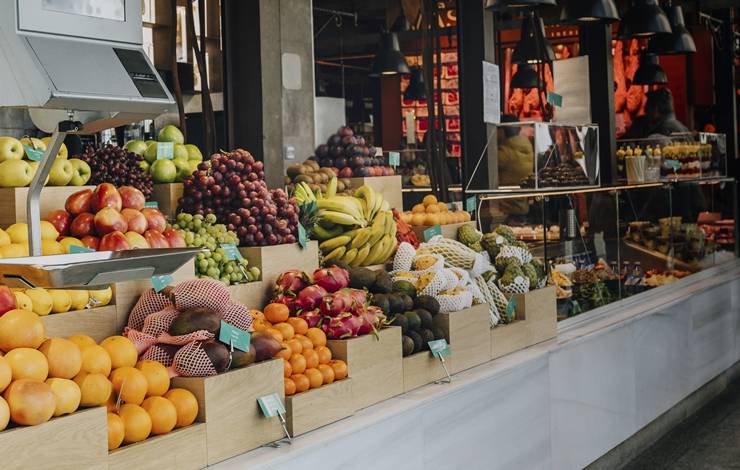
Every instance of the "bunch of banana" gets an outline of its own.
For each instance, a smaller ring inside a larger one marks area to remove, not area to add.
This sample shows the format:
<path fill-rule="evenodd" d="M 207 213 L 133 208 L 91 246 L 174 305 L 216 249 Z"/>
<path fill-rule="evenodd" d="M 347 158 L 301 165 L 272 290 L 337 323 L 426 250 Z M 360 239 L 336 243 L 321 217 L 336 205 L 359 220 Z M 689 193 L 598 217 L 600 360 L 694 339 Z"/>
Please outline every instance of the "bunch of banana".
<path fill-rule="evenodd" d="M 306 182 L 302 182 L 295 184 L 293 194 L 299 207 L 323 199 L 324 197 L 331 198 L 336 196 L 338 181 L 337 177 L 332 177 L 329 182 L 327 188 L 327 194 L 324 196 L 319 188 L 315 194 Z"/>

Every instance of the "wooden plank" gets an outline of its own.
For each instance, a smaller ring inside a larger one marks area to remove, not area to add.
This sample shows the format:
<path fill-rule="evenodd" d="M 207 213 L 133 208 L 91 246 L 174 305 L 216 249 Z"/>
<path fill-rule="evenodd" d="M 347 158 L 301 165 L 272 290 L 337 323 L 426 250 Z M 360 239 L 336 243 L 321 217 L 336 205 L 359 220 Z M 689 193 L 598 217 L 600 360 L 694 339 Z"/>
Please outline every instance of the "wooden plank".
<path fill-rule="evenodd" d="M 491 360 L 491 349 L 490 318 L 487 304 L 481 304 L 456 312 L 438 314 L 434 319 L 436 326 L 442 328 L 449 343 L 453 354 L 447 361 L 449 370 L 451 374 L 468 369 Z"/>
<path fill-rule="evenodd" d="M 377 192 L 382 194 L 384 200 L 388 201 L 390 208 L 394 208 L 401 212 L 403 211 L 403 203 L 402 180 L 401 174 L 391 176 L 362 177 L 354 178 L 350 178 L 350 188 L 356 189 L 364 185 L 369 186 Z"/>
<path fill-rule="evenodd" d="M 110 336 L 121 333 L 117 328 L 117 310 L 115 305 L 106 305 L 106 306 L 63 313 L 53 314 L 41 317 L 45 327 L 47 336 L 52 337 L 65 337 L 80 333 L 86 334 L 98 342 Z"/>
<path fill-rule="evenodd" d="M 495 359 L 527 347 L 528 335 L 528 326 L 526 321 L 522 318 L 511 323 L 497 326 L 491 329 L 491 337 L 492 359 Z"/>
<path fill-rule="evenodd" d="M 527 342 L 526 347 L 551 339 L 557 336 L 557 316 L 556 295 L 554 286 L 547 286 L 547 287 L 527 292 L 526 294 L 516 294 L 517 299 L 516 312 L 517 317 L 523 317 L 527 326 Z"/>
<path fill-rule="evenodd" d="M 247 259 L 250 266 L 255 266 L 260 268 L 262 281 L 266 282 L 266 288 L 271 288 L 279 274 L 289 269 L 299 269 L 311 274 L 314 270 L 318 268 L 318 257 L 319 253 L 318 242 L 312 240 L 308 242 L 307 248 L 303 250 L 298 243 L 271 246 L 257 247 L 243 247 L 239 249 L 243 257 Z"/>
<path fill-rule="evenodd" d="M 109 453 L 108 464 L 109 470 L 198 470 L 207 466 L 206 432 L 206 425 L 202 423 L 197 423 L 190 426 L 174 430 L 167 434 L 151 437 L 141 442 L 122 447 Z"/>
<path fill-rule="evenodd" d="M 10 428 L 0 433 L 0 454 L 2 458 L 1 467 L 5 470 L 21 470 L 46 468 L 58 470 L 97 469 L 103 470 L 107 468 L 107 424 L 105 407 L 98 407 L 76 412 L 70 415 L 55 418 L 45 423 L 35 426 Z"/>
<path fill-rule="evenodd" d="M 5 228 L 17 222 L 27 222 L 26 203 L 28 196 L 28 187 L 21 188 L 0 188 L 0 227 Z M 40 213 L 42 219 L 46 217 L 49 212 L 59 209 L 63 209 L 67 198 L 74 193 L 86 189 L 94 189 L 96 186 L 48 186 L 43 188 L 39 199 Z"/>
<path fill-rule="evenodd" d="M 256 281 L 242 284 L 238 284 L 229 286 L 230 293 L 232 301 L 235 301 L 241 303 L 249 308 L 261 309 L 265 304 L 269 298 L 268 293 L 272 286 L 267 286 L 265 282 L 261 281 Z"/>
<path fill-rule="evenodd" d="M 444 238 L 453 239 L 457 240 L 457 233 L 459 228 L 465 225 L 471 225 L 476 228 L 476 221 L 469 221 L 467 222 L 441 225 L 441 234 Z M 425 240 L 423 234 L 425 230 L 431 228 L 431 226 L 412 226 L 413 230 L 421 242 Z"/>
<path fill-rule="evenodd" d="M 402 358 L 403 372 L 403 387 L 404 393 L 446 377 L 444 369 L 439 360 L 433 356 L 429 351 L 422 351 L 415 354 Z"/>
<path fill-rule="evenodd" d="M 286 397 L 286 405 L 288 429 L 292 437 L 294 437 L 353 415 L 355 410 L 352 405 L 353 379 L 347 378 L 328 385 Z"/>
<path fill-rule="evenodd" d="M 403 393 L 403 372 L 401 334 L 401 327 L 388 327 L 379 331 L 377 338 L 371 334 L 355 338 L 328 341 L 327 346 L 331 349 L 333 358 L 344 360 L 348 366 L 348 374 L 353 382 L 353 407 L 358 410 Z"/>
<path fill-rule="evenodd" d="M 198 422 L 206 422 L 207 446 L 207 462 L 211 465 L 280 439 L 284 434 L 278 419 L 266 419 L 261 413 L 257 400 L 261 396 L 276 393 L 283 399 L 284 395 L 283 359 L 274 359 L 211 377 L 181 377 L 173 378 L 171 384 L 172 389 L 178 387 L 187 389 L 194 393 L 199 403 Z"/>
<path fill-rule="evenodd" d="M 169 183 L 165 184 L 154 184 L 152 199 L 158 203 L 159 210 L 169 219 L 173 220 L 177 214 L 178 200 L 183 196 L 184 188 L 182 183 Z"/>

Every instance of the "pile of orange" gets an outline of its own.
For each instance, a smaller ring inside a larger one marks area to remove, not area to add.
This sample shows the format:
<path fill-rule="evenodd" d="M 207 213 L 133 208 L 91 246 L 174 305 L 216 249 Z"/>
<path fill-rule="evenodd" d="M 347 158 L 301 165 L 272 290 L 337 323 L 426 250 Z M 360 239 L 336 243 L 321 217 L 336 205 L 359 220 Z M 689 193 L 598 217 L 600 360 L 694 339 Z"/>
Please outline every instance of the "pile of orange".
<path fill-rule="evenodd" d="M 471 214 L 465 211 L 450 211 L 446 204 L 438 201 L 434 195 L 428 195 L 423 198 L 422 203 L 414 205 L 411 211 L 405 212 L 401 214 L 401 219 L 408 224 L 416 226 L 428 226 L 452 224 L 467 222 L 471 220 Z"/>
<path fill-rule="evenodd" d="M 285 394 L 287 396 L 313 389 L 346 378 L 348 374 L 347 364 L 341 360 L 333 360 L 331 351 L 327 346 L 327 339 L 325 333 L 319 328 L 310 328 L 305 320 L 297 317 L 290 317 L 288 307 L 278 303 L 271 303 L 266 306 L 263 312 L 252 311 L 254 331 L 262 331 L 271 335 L 281 343 L 283 348 L 276 356 L 282 358 L 284 362 Z"/>

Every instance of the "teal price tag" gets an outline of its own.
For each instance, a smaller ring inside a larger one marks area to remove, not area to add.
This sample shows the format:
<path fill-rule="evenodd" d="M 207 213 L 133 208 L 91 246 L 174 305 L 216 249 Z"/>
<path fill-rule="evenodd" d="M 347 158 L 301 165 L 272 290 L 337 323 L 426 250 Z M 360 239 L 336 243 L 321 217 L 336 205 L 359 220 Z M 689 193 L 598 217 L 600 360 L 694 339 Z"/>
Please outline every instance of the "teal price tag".
<path fill-rule="evenodd" d="M 547 101 L 551 104 L 556 107 L 562 107 L 563 100 L 562 96 L 554 92 L 547 92 Z"/>
<path fill-rule="evenodd" d="M 469 212 L 475 212 L 477 208 L 477 199 L 475 195 L 471 196 L 466 199 L 466 211 Z"/>
<path fill-rule="evenodd" d="M 285 414 L 286 410 L 284 404 L 276 392 L 272 394 L 263 396 L 258 398 L 258 403 L 262 412 L 265 417 L 273 417 Z"/>
<path fill-rule="evenodd" d="M 307 236 L 307 234 L 304 226 L 300 223 L 298 225 L 298 241 L 302 249 L 306 249 L 308 241 Z"/>
<path fill-rule="evenodd" d="M 24 151 L 29 160 L 34 161 L 39 161 L 43 158 L 44 151 L 36 149 L 29 145 L 23 144 Z"/>
<path fill-rule="evenodd" d="M 157 142 L 157 154 L 156 158 L 159 160 L 165 159 L 172 160 L 174 156 L 174 142 Z"/>
<path fill-rule="evenodd" d="M 517 298 L 513 295 L 509 300 L 509 301 L 506 308 L 506 315 L 509 320 L 513 319 L 515 315 L 516 311 L 517 303 Z"/>
<path fill-rule="evenodd" d="M 400 164 L 400 153 L 398 152 L 393 151 L 389 152 L 389 165 L 392 166 L 399 166 Z"/>
<path fill-rule="evenodd" d="M 425 230 L 424 229 L 423 235 L 424 241 L 427 242 L 437 235 L 441 235 L 441 227 L 440 225 L 436 225 L 434 226 L 429 228 Z"/>
<path fill-rule="evenodd" d="M 244 352 L 248 352 L 250 348 L 251 334 L 248 332 L 235 327 L 226 322 L 221 319 L 219 337 L 219 341 L 236 349 L 238 349 Z"/>
<path fill-rule="evenodd" d="M 158 202 L 156 201 L 146 201 L 144 207 L 147 208 L 151 208 L 158 209 Z"/>
<path fill-rule="evenodd" d="M 664 161 L 664 166 L 668 168 L 673 170 L 674 172 L 678 171 L 681 167 L 681 163 L 677 160 L 672 160 L 668 159 Z"/>
<path fill-rule="evenodd" d="M 161 275 L 157 276 L 154 276 L 150 279 L 155 292 L 159 292 L 172 283 L 173 279 L 171 275 Z"/>
<path fill-rule="evenodd" d="M 79 246 L 75 245 L 71 245 L 69 249 L 70 254 L 85 253 L 93 252 L 94 250 L 87 247 Z"/>
<path fill-rule="evenodd" d="M 428 342 L 428 345 L 433 356 L 439 358 L 447 357 L 451 356 L 451 350 L 446 340 L 444 339 L 441 339 Z"/>
<path fill-rule="evenodd" d="M 242 256 L 240 252 L 237 247 L 233 244 L 221 244 L 220 246 L 224 251 L 226 257 L 228 261 L 237 260 L 241 260 Z"/>

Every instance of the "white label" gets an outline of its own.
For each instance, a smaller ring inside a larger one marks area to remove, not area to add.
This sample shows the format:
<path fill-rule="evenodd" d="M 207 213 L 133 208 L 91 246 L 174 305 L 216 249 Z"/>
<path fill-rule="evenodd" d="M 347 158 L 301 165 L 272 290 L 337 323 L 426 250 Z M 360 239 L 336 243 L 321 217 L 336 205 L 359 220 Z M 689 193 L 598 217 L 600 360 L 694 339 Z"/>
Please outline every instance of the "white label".
<path fill-rule="evenodd" d="M 498 65 L 483 61 L 483 91 L 484 113 L 484 122 L 491 124 L 499 124 L 501 121 L 501 114 L 500 77 L 499 69 Z"/>

